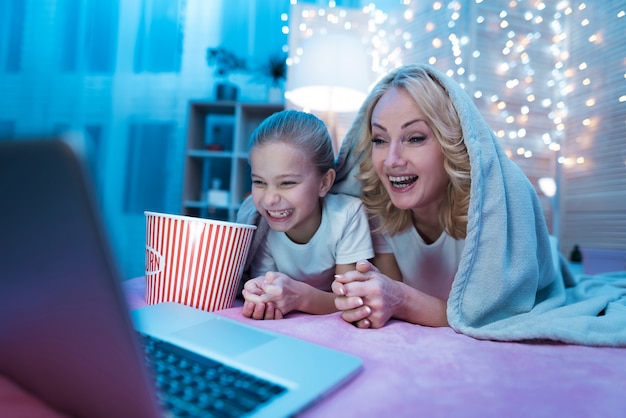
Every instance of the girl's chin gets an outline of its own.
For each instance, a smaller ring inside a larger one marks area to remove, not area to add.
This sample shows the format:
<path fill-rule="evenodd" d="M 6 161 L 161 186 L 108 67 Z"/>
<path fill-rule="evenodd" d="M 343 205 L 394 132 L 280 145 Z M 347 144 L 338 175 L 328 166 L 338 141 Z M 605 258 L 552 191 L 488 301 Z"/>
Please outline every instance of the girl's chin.
<path fill-rule="evenodd" d="M 280 232 L 286 232 L 289 228 L 289 217 L 287 218 L 274 218 L 266 217 L 266 219 L 270 227 L 274 230 Z"/>

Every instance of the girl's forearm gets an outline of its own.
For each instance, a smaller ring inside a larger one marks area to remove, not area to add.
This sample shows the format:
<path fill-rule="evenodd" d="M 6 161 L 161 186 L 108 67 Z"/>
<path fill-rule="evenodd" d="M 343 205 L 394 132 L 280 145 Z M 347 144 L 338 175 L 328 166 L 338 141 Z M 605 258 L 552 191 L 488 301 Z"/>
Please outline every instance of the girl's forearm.
<path fill-rule="evenodd" d="M 298 309 L 302 312 L 313 314 L 329 314 L 337 311 L 335 304 L 335 295 L 331 292 L 326 292 L 303 283 L 303 290 L 301 293 L 301 297 Z"/>

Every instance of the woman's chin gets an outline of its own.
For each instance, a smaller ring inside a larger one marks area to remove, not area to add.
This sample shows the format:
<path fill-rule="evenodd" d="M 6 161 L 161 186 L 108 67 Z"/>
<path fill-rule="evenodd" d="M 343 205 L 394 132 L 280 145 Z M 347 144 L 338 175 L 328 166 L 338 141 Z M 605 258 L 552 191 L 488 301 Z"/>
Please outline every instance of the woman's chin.
<path fill-rule="evenodd" d="M 409 210 L 413 208 L 416 204 L 415 199 L 411 197 L 411 195 L 404 193 L 390 193 L 390 196 L 392 204 L 399 209 L 404 210 Z"/>

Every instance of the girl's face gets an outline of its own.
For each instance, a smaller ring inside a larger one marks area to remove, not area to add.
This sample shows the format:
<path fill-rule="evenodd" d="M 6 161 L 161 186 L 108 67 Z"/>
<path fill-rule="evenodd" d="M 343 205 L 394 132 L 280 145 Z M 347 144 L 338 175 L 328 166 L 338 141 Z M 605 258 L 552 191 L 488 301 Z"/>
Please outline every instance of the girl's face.
<path fill-rule="evenodd" d="M 387 190 L 393 204 L 400 209 L 411 209 L 418 217 L 420 213 L 438 213 L 440 205 L 445 196 L 449 179 L 443 165 L 444 157 L 439 144 L 417 104 L 405 90 L 393 88 L 387 91 L 380 99 L 373 110 L 371 123 L 372 137 L 372 159 L 374 167 L 382 183 Z"/>
<path fill-rule="evenodd" d="M 254 147 L 251 151 L 250 158 L 252 177 L 252 198 L 257 209 L 273 230 L 286 233 L 292 241 L 299 243 L 306 243 L 313 237 L 321 222 L 321 208 L 320 199 L 326 195 L 333 183 L 335 174 L 333 169 L 328 171 L 325 175 L 321 175 L 304 150 L 282 142 L 276 142 Z"/>

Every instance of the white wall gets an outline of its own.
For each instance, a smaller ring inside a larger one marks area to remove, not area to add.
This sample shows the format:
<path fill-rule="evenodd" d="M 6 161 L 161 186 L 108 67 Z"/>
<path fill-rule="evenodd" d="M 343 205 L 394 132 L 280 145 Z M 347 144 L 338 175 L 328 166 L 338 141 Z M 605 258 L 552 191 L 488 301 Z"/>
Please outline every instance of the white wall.
<path fill-rule="evenodd" d="M 123 275 L 128 278 L 143 274 L 145 225 L 141 202 L 158 202 L 157 209 L 172 213 L 181 213 L 183 158 L 188 100 L 202 98 L 211 100 L 213 96 L 213 70 L 205 64 L 206 47 L 226 46 L 249 60 L 252 68 L 286 43 L 286 36 L 282 32 L 281 12 L 287 13 L 289 2 L 284 0 L 178 0 L 111 1 L 106 5 L 112 10 L 115 35 L 103 41 L 113 50 L 114 66 L 103 74 L 88 70 L 90 51 L 95 47 L 86 29 L 97 12 L 98 1 L 50 0 L 6 0 L 1 4 L 0 30 L 0 137 L 31 137 L 37 135 L 49 136 L 66 129 L 99 131 L 97 156 L 93 159 L 98 197 Z M 154 31 L 159 22 L 150 19 L 148 10 L 161 10 L 156 19 L 166 23 L 164 30 L 178 29 L 179 49 L 156 48 L 157 58 L 179 60 L 179 71 L 134 71 L 140 38 L 147 42 L 163 34 Z M 264 101 L 266 86 L 251 82 L 249 74 L 232 77 L 242 87 L 240 99 L 247 101 Z M 78 67 L 69 72 L 61 70 L 60 59 L 69 46 L 65 41 L 75 38 Z M 21 53 L 18 71 L 9 71 L 6 64 L 10 61 L 9 44 L 19 41 Z M 11 33 L 11 20 L 18 17 L 20 2 L 23 6 L 23 26 L 16 29 L 20 36 Z M 74 12 L 78 20 L 69 27 L 63 19 Z M 145 137 L 154 132 L 163 132 L 160 138 Z M 144 146 L 137 154 L 130 153 L 137 146 Z M 151 149 L 150 142 L 153 138 L 155 146 L 167 149 Z M 133 184 L 138 179 L 145 180 L 142 185 Z M 129 200 L 138 202 L 129 206 Z M 164 155 L 165 159 L 154 161 Z"/>

